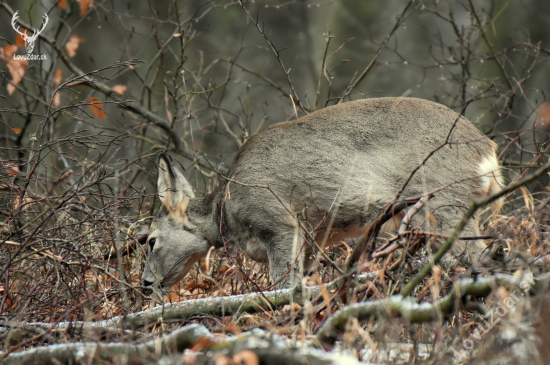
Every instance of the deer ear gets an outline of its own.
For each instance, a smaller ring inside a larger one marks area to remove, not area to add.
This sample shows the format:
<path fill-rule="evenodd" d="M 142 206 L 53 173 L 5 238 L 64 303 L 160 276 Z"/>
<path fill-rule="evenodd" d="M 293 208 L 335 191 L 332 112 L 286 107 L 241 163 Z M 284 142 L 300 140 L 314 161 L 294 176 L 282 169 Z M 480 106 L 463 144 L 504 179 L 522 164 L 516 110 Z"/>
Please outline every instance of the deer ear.
<path fill-rule="evenodd" d="M 191 186 L 180 171 L 173 165 L 171 163 L 166 155 L 161 154 L 158 166 L 159 170 L 158 185 L 158 193 L 162 204 L 169 210 L 171 218 L 177 220 L 185 218 L 190 199 L 195 198 L 195 196 Z"/>

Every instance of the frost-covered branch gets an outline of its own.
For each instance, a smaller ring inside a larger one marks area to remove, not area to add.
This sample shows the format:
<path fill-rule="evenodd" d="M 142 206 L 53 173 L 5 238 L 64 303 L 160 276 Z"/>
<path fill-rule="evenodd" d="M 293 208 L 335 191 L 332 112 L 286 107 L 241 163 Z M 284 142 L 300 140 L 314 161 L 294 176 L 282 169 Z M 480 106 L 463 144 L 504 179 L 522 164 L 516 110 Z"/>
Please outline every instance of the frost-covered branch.
<path fill-rule="evenodd" d="M 174 363 L 182 363 L 182 352 L 193 347 L 196 351 L 190 350 L 186 351 L 183 356 L 185 363 L 205 364 L 214 362 L 227 364 L 234 363 L 239 364 L 278 363 L 291 365 L 300 364 L 334 365 L 339 364 L 359 365 L 360 363 L 352 356 L 336 353 L 328 353 L 317 349 L 306 347 L 298 347 L 292 344 L 285 338 L 259 329 L 255 329 L 236 336 L 222 337 L 216 337 L 203 326 L 196 324 L 191 324 L 176 330 L 170 334 L 150 340 L 142 344 L 82 342 L 69 344 L 61 344 L 35 348 L 17 353 L 11 353 L 3 358 L 2 364 L 9 365 L 18 365 L 24 363 L 58 364 L 107 362 L 114 363 L 138 363 L 143 364 Z M 0 351 L 0 358 L 5 355 Z"/>
<path fill-rule="evenodd" d="M 498 287 L 513 286 L 521 288 L 517 295 L 524 296 L 528 293 L 534 295 L 543 292 L 548 286 L 550 282 L 550 272 L 534 278 L 530 273 L 522 276 L 514 275 L 514 276 L 499 274 L 488 278 L 466 279 L 459 280 L 451 292 L 434 304 L 428 303 L 418 304 L 413 298 L 409 298 L 398 295 L 378 300 L 352 304 L 339 310 L 324 323 L 317 333 L 317 338 L 324 341 L 331 339 L 336 331 L 340 331 L 348 320 L 352 318 L 363 320 L 373 317 L 379 318 L 389 315 L 394 315 L 406 318 L 412 323 L 435 321 L 442 314 L 450 314 L 456 310 L 461 298 L 466 295 L 477 297 L 485 297 Z"/>
<path fill-rule="evenodd" d="M 211 341 L 215 338 L 203 325 L 193 324 L 178 329 L 167 335 L 159 337 L 142 344 L 81 342 L 40 347 L 16 353 L 6 354 L 0 351 L 1 364 L 6 365 L 18 365 L 23 363 L 34 364 L 38 363 L 45 364 L 60 364 L 73 363 L 96 357 L 104 361 L 116 358 L 125 358 L 127 362 L 131 363 L 136 360 L 144 362 L 148 359 L 157 358 L 164 354 L 175 352 L 180 352 L 189 347 L 200 339 L 205 338 Z"/>
<path fill-rule="evenodd" d="M 56 326 L 56 330 L 71 328 L 79 333 L 87 331 L 104 331 L 109 328 L 114 329 L 120 328 L 135 329 L 161 320 L 186 319 L 198 314 L 221 316 L 228 316 L 244 312 L 253 313 L 265 310 L 270 310 L 269 305 L 263 297 L 256 293 L 231 296 L 196 299 L 173 303 L 134 313 L 124 316 L 118 316 L 104 321 L 90 322 L 77 321 L 73 322 L 61 322 Z M 321 294 L 321 286 L 304 287 L 298 286 L 293 288 L 269 291 L 263 292 L 264 296 L 274 305 L 278 308 L 291 303 L 297 303 L 302 304 L 306 298 L 313 298 Z M 363 283 L 376 277 L 378 272 L 359 275 L 356 281 Z M 25 326 L 33 326 L 44 329 L 50 328 L 51 324 L 35 322 L 25 324 Z M 336 289 L 339 280 L 323 285 L 328 289 Z"/>

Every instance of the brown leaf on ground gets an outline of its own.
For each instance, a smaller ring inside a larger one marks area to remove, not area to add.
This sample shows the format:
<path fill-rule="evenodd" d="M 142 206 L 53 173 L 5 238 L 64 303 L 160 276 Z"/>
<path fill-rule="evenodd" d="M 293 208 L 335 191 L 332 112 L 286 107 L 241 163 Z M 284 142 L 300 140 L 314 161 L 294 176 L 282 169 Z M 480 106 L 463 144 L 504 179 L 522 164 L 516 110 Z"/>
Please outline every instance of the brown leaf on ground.
<path fill-rule="evenodd" d="M 205 348 L 209 348 L 215 346 L 217 343 L 211 340 L 206 337 L 200 337 L 190 348 L 190 350 L 196 352 L 203 350 Z"/>
<path fill-rule="evenodd" d="M 290 311 L 295 312 L 302 308 L 301 307 L 298 303 L 294 303 L 292 304 L 288 304 L 283 306 L 282 311 L 284 312 L 288 312 Z"/>
<path fill-rule="evenodd" d="M 237 325 L 233 323 L 228 323 L 224 328 L 224 330 L 228 331 L 234 334 L 234 335 L 238 335 L 242 333 L 242 330 Z"/>

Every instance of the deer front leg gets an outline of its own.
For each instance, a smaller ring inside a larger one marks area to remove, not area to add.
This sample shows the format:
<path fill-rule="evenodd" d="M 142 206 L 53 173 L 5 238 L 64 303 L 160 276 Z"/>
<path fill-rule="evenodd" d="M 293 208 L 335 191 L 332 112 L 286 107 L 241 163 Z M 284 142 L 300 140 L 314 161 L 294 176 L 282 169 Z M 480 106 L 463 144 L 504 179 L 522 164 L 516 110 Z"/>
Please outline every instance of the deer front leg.
<path fill-rule="evenodd" d="M 275 288 L 279 289 L 284 288 L 292 287 L 300 283 L 303 276 L 304 250 L 302 250 L 303 239 L 298 233 L 293 232 L 291 233 L 275 235 L 267 244 L 267 252 L 272 280 L 272 284 L 276 284 Z"/>

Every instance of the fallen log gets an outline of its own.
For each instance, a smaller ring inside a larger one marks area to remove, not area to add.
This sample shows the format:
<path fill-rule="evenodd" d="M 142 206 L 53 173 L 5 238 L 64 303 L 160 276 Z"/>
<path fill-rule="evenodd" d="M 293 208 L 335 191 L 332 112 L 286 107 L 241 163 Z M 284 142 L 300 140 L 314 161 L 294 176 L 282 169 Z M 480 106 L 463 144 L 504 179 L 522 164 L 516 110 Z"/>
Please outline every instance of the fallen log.
<path fill-rule="evenodd" d="M 318 330 L 317 337 L 320 341 L 330 342 L 337 338 L 337 334 L 342 330 L 346 322 L 352 318 L 363 320 L 373 317 L 398 316 L 406 318 L 410 323 L 428 322 L 440 318 L 441 314 L 450 314 L 457 310 L 461 298 L 466 295 L 477 297 L 485 297 L 498 287 L 508 286 L 521 288 L 516 294 L 520 296 L 534 295 L 544 292 L 550 283 L 550 272 L 535 278 L 530 272 L 524 275 L 508 275 L 498 274 L 489 278 L 460 279 L 450 293 L 434 304 L 426 303 L 418 304 L 413 298 L 396 295 L 383 299 L 348 305 L 334 313 Z"/>

